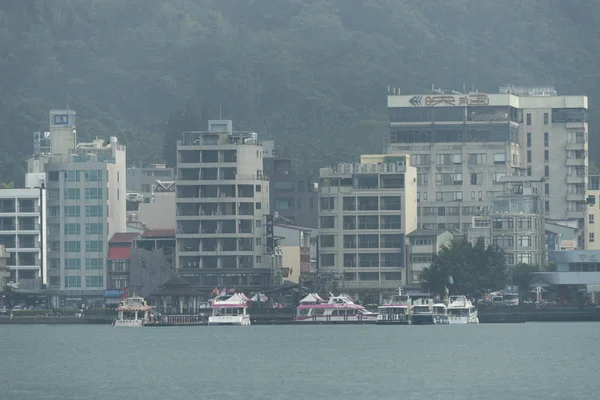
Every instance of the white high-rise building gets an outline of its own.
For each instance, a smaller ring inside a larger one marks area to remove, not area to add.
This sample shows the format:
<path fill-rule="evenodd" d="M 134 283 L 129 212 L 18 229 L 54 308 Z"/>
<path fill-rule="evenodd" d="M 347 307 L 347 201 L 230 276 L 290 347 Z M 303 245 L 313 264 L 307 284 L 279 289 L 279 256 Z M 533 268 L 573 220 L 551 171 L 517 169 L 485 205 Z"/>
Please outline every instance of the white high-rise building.
<path fill-rule="evenodd" d="M 360 163 L 348 164 L 338 164 L 320 170 L 319 195 L 319 272 L 336 274 L 343 277 L 343 290 L 364 301 L 374 303 L 381 302 L 384 297 L 397 292 L 398 288 L 406 284 L 405 235 L 417 229 L 416 169 L 410 166 L 410 157 L 406 155 L 362 155 Z"/>
<path fill-rule="evenodd" d="M 126 148 L 118 143 L 116 138 L 112 137 L 109 144 L 105 144 L 103 140 L 95 140 L 90 143 L 80 143 L 65 155 L 53 155 L 45 167 L 47 178 L 48 271 L 48 288 L 52 293 L 54 306 L 68 305 L 64 301 L 77 301 L 85 296 L 89 300 L 102 300 L 106 282 L 106 261 L 108 240 L 115 232 L 126 232 Z M 79 296 L 71 295 L 76 292 Z"/>
<path fill-rule="evenodd" d="M 8 281 L 19 285 L 19 288 L 28 289 L 40 289 L 42 284 L 46 283 L 47 272 L 46 255 L 47 251 L 46 240 L 46 220 L 45 216 L 46 190 L 42 188 L 32 189 L 23 189 L 0 189 L 0 245 L 4 245 L 6 251 L 9 255 L 7 262 Z"/>
<path fill-rule="evenodd" d="M 388 153 L 411 154 L 412 165 L 418 169 L 419 227 L 429 229 L 459 229 L 466 232 L 474 216 L 488 213 L 494 196 L 502 191 L 501 178 L 508 175 L 541 176 L 545 179 L 543 198 L 544 210 L 547 218 L 558 221 L 576 220 L 582 234 L 584 226 L 588 155 L 587 96 L 558 96 L 553 87 L 504 87 L 498 94 L 472 93 L 463 94 L 453 91 L 436 91 L 427 94 L 401 95 L 395 93 L 388 95 L 391 135 Z"/>
<path fill-rule="evenodd" d="M 185 132 L 177 145 L 177 176 L 176 187 L 177 251 L 176 264 L 181 276 L 203 291 L 210 292 L 216 287 L 234 288 L 253 291 L 262 290 L 274 283 L 275 267 L 271 255 L 274 246 L 272 220 L 269 216 L 269 184 L 263 173 L 263 150 L 256 133 L 232 131 L 232 121 L 209 121 L 209 130 L 204 132 Z"/>

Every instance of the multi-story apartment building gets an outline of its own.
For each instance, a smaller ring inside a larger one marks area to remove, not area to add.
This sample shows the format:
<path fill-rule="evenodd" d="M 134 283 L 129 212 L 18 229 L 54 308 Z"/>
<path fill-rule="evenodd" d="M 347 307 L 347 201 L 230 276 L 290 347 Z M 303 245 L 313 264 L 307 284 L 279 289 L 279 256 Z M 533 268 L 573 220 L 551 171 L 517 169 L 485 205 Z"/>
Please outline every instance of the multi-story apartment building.
<path fill-rule="evenodd" d="M 585 249 L 592 250 L 600 250 L 600 175 L 594 175 L 588 177 L 587 197 L 585 225 Z"/>
<path fill-rule="evenodd" d="M 446 230 L 424 229 L 418 229 L 408 234 L 406 247 L 407 261 L 407 275 L 406 284 L 414 286 L 411 288 L 419 290 L 423 280 L 422 281 L 423 269 L 430 267 L 434 256 L 438 253 L 442 246 L 446 246 L 450 245 L 454 237 L 452 233 Z"/>
<path fill-rule="evenodd" d="M 344 289 L 364 301 L 380 302 L 388 294 L 397 293 L 398 288 L 405 282 L 405 235 L 416 229 L 417 222 L 416 207 L 416 168 L 410 167 L 409 156 L 405 155 L 370 155 L 361 157 L 361 163 L 338 164 L 320 170 L 319 195 L 319 272 L 343 274 Z"/>
<path fill-rule="evenodd" d="M 497 94 L 445 92 L 411 95 L 388 94 L 388 107 L 390 116 L 391 136 L 388 153 L 410 153 L 413 166 L 418 168 L 420 227 L 434 229 L 459 229 L 466 231 L 473 215 L 488 212 L 492 198 L 502 190 L 501 178 L 506 175 L 543 176 L 546 182 L 542 195 L 546 214 L 551 220 L 577 219 L 582 231 L 585 211 L 585 187 L 588 161 L 587 148 L 587 96 L 558 96 L 553 88 L 525 88 L 505 87 Z"/>
<path fill-rule="evenodd" d="M 46 220 L 45 216 L 46 188 L 38 188 L 34 189 L 0 189 L 0 243 L 10 255 L 7 261 L 8 280 L 18 284 L 19 288 L 30 289 L 40 289 L 42 284 L 46 284 Z"/>
<path fill-rule="evenodd" d="M 539 193 L 543 192 L 544 179 L 540 178 L 524 176 L 503 177 L 504 189 L 502 193 L 495 196 L 492 201 L 491 212 L 486 216 L 474 217 L 473 226 L 468 228 L 468 238 L 472 243 L 479 238 L 484 238 L 486 245 L 492 244 L 502 249 L 506 256 L 507 265 L 511 266 L 519 264 L 545 265 L 547 258 L 546 228 L 545 223 L 543 196 Z"/>
<path fill-rule="evenodd" d="M 126 231 L 126 147 L 118 144 L 116 138 L 112 137 L 109 144 L 105 145 L 103 140 L 96 140 L 91 143 L 81 143 L 71 150 L 67 156 L 53 155 L 45 167 L 47 178 L 48 271 L 48 283 L 55 306 L 66 305 L 60 298 L 76 298 L 72 293 L 80 293 L 79 298 L 101 299 L 106 285 L 106 260 L 108 239 L 113 233 Z"/>
<path fill-rule="evenodd" d="M 288 219 L 297 225 L 316 228 L 318 224 L 318 206 L 317 208 L 318 194 L 314 179 L 308 175 L 296 173 L 293 168 L 291 159 L 279 156 L 276 151 L 274 140 L 263 141 L 263 157 L 264 173 L 268 177 L 270 184 L 270 201 L 272 213 Z"/>
<path fill-rule="evenodd" d="M 176 217 L 177 223 L 177 250 L 176 264 L 181 276 L 203 291 L 210 292 L 215 286 L 243 288 L 247 290 L 262 290 L 272 284 L 275 274 L 271 255 L 274 247 L 272 220 L 269 216 L 269 184 L 263 172 L 263 150 L 256 133 L 232 131 L 232 121 L 209 121 L 208 132 L 185 132 L 177 145 Z"/>

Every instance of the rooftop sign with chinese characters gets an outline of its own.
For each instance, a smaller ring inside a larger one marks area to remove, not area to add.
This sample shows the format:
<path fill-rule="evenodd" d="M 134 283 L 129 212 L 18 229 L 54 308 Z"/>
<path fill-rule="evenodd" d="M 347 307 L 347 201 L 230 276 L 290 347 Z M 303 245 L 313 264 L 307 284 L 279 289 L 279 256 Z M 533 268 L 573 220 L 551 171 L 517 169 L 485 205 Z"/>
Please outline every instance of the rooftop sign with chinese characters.
<path fill-rule="evenodd" d="M 507 106 L 518 107 L 519 101 L 519 97 L 509 94 L 496 94 L 474 93 L 466 94 L 431 94 L 399 96 L 393 95 L 388 96 L 388 107 L 392 108 L 397 107 L 473 107 L 498 106 Z"/>
<path fill-rule="evenodd" d="M 465 95 L 462 94 L 458 95 L 449 95 L 445 94 L 433 95 L 416 95 L 409 99 L 409 103 L 416 107 L 453 106 L 486 106 L 490 105 L 490 100 L 487 94 L 472 93 Z"/>

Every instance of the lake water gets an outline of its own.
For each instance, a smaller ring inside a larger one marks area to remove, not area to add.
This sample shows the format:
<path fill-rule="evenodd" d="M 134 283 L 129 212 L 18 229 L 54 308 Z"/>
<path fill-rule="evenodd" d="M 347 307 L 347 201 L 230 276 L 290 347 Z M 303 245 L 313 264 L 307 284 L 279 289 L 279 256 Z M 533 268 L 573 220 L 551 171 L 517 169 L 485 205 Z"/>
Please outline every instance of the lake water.
<path fill-rule="evenodd" d="M 329 400 L 380 399 L 600 399 L 598 374 L 600 355 L 600 323 L 528 323 L 523 324 L 486 324 L 463 326 L 263 326 L 239 327 L 190 327 L 118 329 L 107 326 L 11 325 L 0 326 L 0 399 L 9 400 L 202 399 L 325 399 Z"/>

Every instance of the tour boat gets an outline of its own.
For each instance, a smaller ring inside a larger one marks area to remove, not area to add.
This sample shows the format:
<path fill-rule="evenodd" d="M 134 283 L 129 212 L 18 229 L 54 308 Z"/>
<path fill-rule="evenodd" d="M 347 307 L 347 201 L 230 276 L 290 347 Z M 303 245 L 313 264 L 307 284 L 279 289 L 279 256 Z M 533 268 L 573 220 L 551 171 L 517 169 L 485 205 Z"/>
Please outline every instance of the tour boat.
<path fill-rule="evenodd" d="M 449 323 L 452 324 L 464 324 L 479 323 L 477 308 L 472 303 L 472 302 L 462 295 L 456 295 L 454 296 L 450 296 L 449 300 L 449 304 L 447 308 Z"/>
<path fill-rule="evenodd" d="M 377 313 L 370 312 L 364 307 L 354 302 L 352 298 L 346 294 L 341 294 L 338 296 L 331 296 L 327 302 L 315 293 L 311 293 L 301 300 L 297 310 L 296 321 L 301 322 L 321 322 L 326 323 L 363 322 L 376 322 L 377 318 Z"/>
<path fill-rule="evenodd" d="M 429 325 L 433 324 L 433 300 L 421 298 L 413 302 L 412 308 L 410 316 L 410 325 Z"/>
<path fill-rule="evenodd" d="M 409 322 L 409 318 L 412 306 L 411 299 L 408 295 L 403 295 L 400 289 L 399 294 L 390 296 L 390 298 L 384 302 L 384 304 L 378 307 L 377 324 L 394 324 L 407 325 Z"/>
<path fill-rule="evenodd" d="M 433 312 L 432 316 L 433 320 L 433 323 L 437 325 L 445 325 L 449 324 L 449 321 L 447 311 L 447 307 L 445 304 L 441 303 L 435 303 L 432 308 L 433 308 Z"/>
<path fill-rule="evenodd" d="M 208 325 L 226 325 L 247 326 L 251 325 L 250 316 L 248 313 L 248 304 L 250 300 L 242 293 L 236 293 L 229 297 L 225 297 L 219 296 L 214 299 L 211 306 L 212 312 L 208 319 Z"/>
<path fill-rule="evenodd" d="M 121 301 L 120 306 L 116 309 L 118 313 L 117 317 L 113 322 L 113 327 L 143 327 L 149 320 L 149 314 L 151 310 L 151 307 L 147 305 L 146 301 L 141 297 L 132 296 L 125 298 Z"/>

